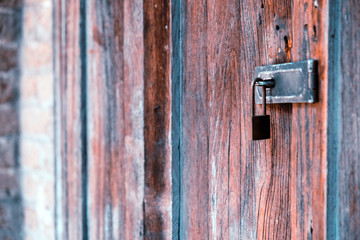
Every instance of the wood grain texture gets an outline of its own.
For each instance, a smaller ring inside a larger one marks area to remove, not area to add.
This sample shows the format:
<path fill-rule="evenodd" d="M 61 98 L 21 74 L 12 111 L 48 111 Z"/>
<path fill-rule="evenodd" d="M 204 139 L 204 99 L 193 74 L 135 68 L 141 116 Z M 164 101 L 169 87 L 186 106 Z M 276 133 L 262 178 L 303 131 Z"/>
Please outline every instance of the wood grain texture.
<path fill-rule="evenodd" d="M 206 6 L 206 0 L 194 2 L 187 2 L 186 4 L 184 16 L 186 24 L 184 28 L 184 63 L 182 103 L 182 144 L 181 181 L 181 190 L 180 239 L 209 239 L 209 188 L 208 175 L 209 171 L 208 156 L 209 141 L 208 132 L 208 128 L 207 89 L 207 56 L 206 51 L 207 27 Z"/>
<path fill-rule="evenodd" d="M 339 66 L 339 73 L 337 81 L 340 81 L 340 86 L 332 91 L 336 91 L 340 94 L 333 97 L 340 98 L 340 105 L 335 106 L 333 103 L 331 107 L 336 107 L 340 112 L 341 121 L 337 123 L 341 126 L 334 126 L 339 130 L 338 141 L 338 145 L 334 146 L 337 150 L 339 154 L 331 157 L 337 158 L 338 170 L 338 196 L 330 196 L 337 198 L 338 206 L 338 212 L 336 216 L 338 221 L 337 232 L 338 239 L 360 239 L 360 196 L 359 192 L 360 184 L 360 122 L 360 68 L 359 64 L 360 60 L 360 7 L 358 1 L 352 0 L 350 1 L 340 1 L 341 5 L 337 11 L 340 11 L 340 36 L 334 41 L 339 41 L 341 55 L 337 59 Z M 331 133 L 336 129 L 330 129 Z M 331 35 L 332 39 L 335 36 Z"/>
<path fill-rule="evenodd" d="M 327 46 L 326 1 L 307 1 L 291 0 L 257 1 L 250 0 L 234 1 L 209 1 L 186 1 L 184 14 L 184 43 L 183 47 L 184 65 L 182 96 L 182 154 L 181 191 L 182 195 L 181 210 L 181 238 L 188 239 L 325 239 L 326 179 L 326 100 Z M 255 66 L 303 60 L 310 58 L 318 59 L 320 63 L 320 102 L 315 104 L 287 104 L 267 106 L 271 116 L 272 136 L 270 140 L 251 142 L 251 101 L 250 84 L 253 78 Z"/>
<path fill-rule="evenodd" d="M 90 239 L 141 239 L 144 235 L 143 223 L 144 181 L 144 52 L 143 23 L 143 1 L 135 1 L 121 0 L 113 1 L 93 0 L 88 2 L 87 9 L 87 76 L 88 142 L 89 194 L 88 198 L 89 234 Z"/>
<path fill-rule="evenodd" d="M 327 123 L 327 105 L 328 99 L 327 95 L 328 83 L 328 16 L 327 15 L 328 1 L 295 1 L 294 6 L 303 6 L 303 9 L 297 7 L 295 13 L 292 19 L 293 38 L 288 41 L 292 43 L 292 60 L 296 61 L 311 58 L 319 60 L 319 83 L 318 87 L 319 91 L 319 102 L 313 105 L 305 104 L 294 104 L 292 110 L 292 136 L 291 154 L 290 156 L 293 161 L 291 167 L 291 174 L 297 177 L 291 179 L 296 186 L 292 193 L 296 199 L 296 210 L 292 204 L 292 212 L 296 212 L 296 218 L 292 217 L 292 223 L 297 227 L 292 229 L 291 237 L 298 239 L 326 239 L 326 205 L 327 145 L 326 131 Z M 302 34 L 298 33 L 302 26 Z"/>
<path fill-rule="evenodd" d="M 329 0 L 329 27 L 328 52 L 328 99 L 327 116 L 328 120 L 327 129 L 327 208 L 326 229 L 327 239 L 339 239 L 339 181 L 339 168 L 338 164 L 340 153 L 341 117 L 342 119 L 341 108 L 342 103 L 341 94 L 341 20 L 340 0 Z"/>
<path fill-rule="evenodd" d="M 180 237 L 180 220 L 181 188 L 181 170 L 182 148 L 181 134 L 182 128 L 182 85 L 183 63 L 184 59 L 182 55 L 183 31 L 182 33 L 183 25 L 182 21 L 184 20 L 183 16 L 184 4 L 179 0 L 173 0 L 171 3 L 171 143 L 172 147 L 171 156 L 171 184 L 172 204 L 172 240 L 178 240 Z"/>
<path fill-rule="evenodd" d="M 55 42 L 55 71 L 56 81 L 57 129 L 56 145 L 57 147 L 57 175 L 56 179 L 57 191 L 56 231 L 58 239 L 82 239 L 84 222 L 83 215 L 83 185 L 82 181 L 83 145 L 82 136 L 83 130 L 81 105 L 82 91 L 81 69 L 82 63 L 80 45 L 81 34 L 80 31 L 80 1 L 76 0 L 72 1 L 57 1 L 55 7 L 55 29 L 56 33 Z"/>
<path fill-rule="evenodd" d="M 58 235 L 60 239 L 137 239 L 142 238 L 171 239 L 172 226 L 171 189 L 171 88 L 170 80 L 171 59 L 171 8 L 170 1 L 149 2 L 120 0 L 114 1 L 95 0 L 89 1 L 80 0 L 67 2 L 63 1 L 56 3 L 56 39 L 57 49 L 56 70 L 60 78 L 56 89 L 58 97 L 59 146 L 58 187 L 62 192 L 58 196 Z"/>
<path fill-rule="evenodd" d="M 144 216 L 145 239 L 172 239 L 172 225 L 171 176 L 172 172 L 171 159 L 171 59 L 171 6 L 169 0 L 158 0 L 154 1 L 144 1 L 144 50 L 145 78 L 144 106 L 145 134 L 145 193 Z"/>

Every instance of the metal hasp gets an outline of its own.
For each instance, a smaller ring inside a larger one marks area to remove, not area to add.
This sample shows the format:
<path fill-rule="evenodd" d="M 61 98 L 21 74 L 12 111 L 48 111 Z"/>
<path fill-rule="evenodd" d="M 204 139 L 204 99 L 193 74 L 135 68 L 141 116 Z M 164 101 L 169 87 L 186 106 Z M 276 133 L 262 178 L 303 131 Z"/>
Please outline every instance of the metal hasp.
<path fill-rule="evenodd" d="M 274 79 L 276 84 L 273 88 L 266 88 L 266 103 L 315 103 L 318 99 L 317 93 L 318 69 L 318 62 L 315 60 L 309 59 L 311 60 L 302 61 L 298 62 L 264 66 L 255 67 L 255 78 L 268 79 Z M 260 88 L 257 88 L 255 92 L 255 98 L 256 104 L 262 104 L 262 93 Z"/>

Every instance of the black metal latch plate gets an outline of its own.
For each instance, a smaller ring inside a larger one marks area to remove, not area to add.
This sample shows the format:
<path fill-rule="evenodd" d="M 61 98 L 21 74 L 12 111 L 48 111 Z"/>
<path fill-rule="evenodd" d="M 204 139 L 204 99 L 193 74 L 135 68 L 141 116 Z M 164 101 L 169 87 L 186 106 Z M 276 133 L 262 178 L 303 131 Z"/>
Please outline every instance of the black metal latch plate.
<path fill-rule="evenodd" d="M 318 64 L 316 60 L 309 59 L 311 60 L 302 61 L 298 62 L 264 66 L 255 67 L 255 78 L 270 79 L 275 79 L 275 87 L 266 89 L 266 102 L 271 104 L 272 103 L 315 103 L 318 99 L 317 92 L 318 70 Z M 255 94 L 255 99 L 257 104 L 262 104 L 262 97 L 261 88 L 257 88 Z"/>

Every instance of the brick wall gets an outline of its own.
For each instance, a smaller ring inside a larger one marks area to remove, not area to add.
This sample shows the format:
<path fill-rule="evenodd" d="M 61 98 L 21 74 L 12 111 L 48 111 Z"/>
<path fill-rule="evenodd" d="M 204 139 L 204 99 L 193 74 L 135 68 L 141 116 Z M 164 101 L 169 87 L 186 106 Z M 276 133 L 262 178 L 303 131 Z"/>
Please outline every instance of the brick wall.
<path fill-rule="evenodd" d="M 20 191 L 20 187 L 18 154 L 19 134 L 18 94 L 19 72 L 18 62 L 19 56 L 19 45 L 21 34 L 21 1 L 16 1 L 4 0 L 0 2 L 0 98 L 0 191 L 0 239 L 20 239 L 22 234 L 22 217 L 23 211 Z"/>
<path fill-rule="evenodd" d="M 43 240 L 49 240 L 54 239 L 54 209 L 55 207 L 54 198 L 54 121 L 53 60 L 53 32 L 52 0 L 23 0 L 23 17 L 20 65 L 21 70 L 20 85 L 19 115 L 20 121 L 20 140 L 19 155 L 21 170 L 22 201 L 24 216 L 24 224 L 23 229 L 24 235 L 24 239 Z"/>

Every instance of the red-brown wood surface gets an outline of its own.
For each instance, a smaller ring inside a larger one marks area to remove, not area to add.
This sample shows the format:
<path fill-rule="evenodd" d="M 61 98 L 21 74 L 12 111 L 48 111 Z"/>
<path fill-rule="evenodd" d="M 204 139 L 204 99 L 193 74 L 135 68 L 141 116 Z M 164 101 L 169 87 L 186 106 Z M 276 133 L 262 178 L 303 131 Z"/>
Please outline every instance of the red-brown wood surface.
<path fill-rule="evenodd" d="M 185 5 L 184 18 L 184 66 L 182 97 L 182 176 L 181 229 L 180 236 L 185 239 L 321 239 L 325 239 L 326 179 L 326 114 L 327 30 L 326 1 L 305 1 L 291 0 L 259 1 L 245 0 L 243 1 L 186 1 Z M 268 107 L 271 117 L 272 135 L 270 140 L 256 142 L 251 141 L 251 97 L 250 84 L 253 78 L 255 66 L 303 60 L 310 58 L 318 59 L 320 76 L 320 102 L 315 104 L 289 104 L 273 105 Z"/>
<path fill-rule="evenodd" d="M 145 78 L 144 106 L 145 122 L 145 192 L 144 215 L 145 239 L 172 239 L 172 225 L 171 172 L 171 89 L 170 78 L 171 60 L 170 49 L 171 47 L 170 0 L 157 0 L 155 1 L 144 1 L 144 50 Z"/>
<path fill-rule="evenodd" d="M 122 0 L 112 1 L 96 0 L 80 1 L 56 2 L 56 29 L 57 123 L 58 168 L 57 186 L 57 235 L 61 239 L 131 239 L 146 238 L 167 239 L 179 237 L 185 239 L 324 239 L 326 232 L 326 201 L 331 200 L 336 206 L 330 215 L 336 217 L 334 234 L 342 238 L 358 238 L 358 167 L 357 98 L 358 55 L 353 50 L 358 48 L 358 5 L 354 0 L 341 3 L 340 59 L 342 68 L 339 94 L 341 121 L 338 134 L 326 136 L 327 94 L 328 2 L 324 0 L 222 1 L 188 1 L 172 12 L 178 17 L 171 24 L 170 1 L 149 2 Z M 310 58 L 319 59 L 319 102 L 315 104 L 284 104 L 267 106 L 271 116 L 272 136 L 269 141 L 251 142 L 251 97 L 250 84 L 253 78 L 255 66 L 303 60 Z M 329 195 L 326 200 L 327 141 L 331 136 L 338 137 L 338 162 L 330 168 L 338 167 L 335 178 L 337 196 Z M 181 182 L 174 185 L 173 163 L 178 160 L 171 154 L 172 121 L 176 122 L 181 133 L 179 145 Z M 176 209 L 171 194 L 175 185 L 181 189 L 175 197 L 180 200 L 180 223 L 172 215 Z M 181 88 L 180 96 L 171 96 L 172 85 L 175 81 Z M 171 67 L 170 52 L 175 51 L 172 61 L 183 65 Z M 170 80 L 171 70 L 181 72 Z M 182 52 L 172 48 L 177 40 Z M 171 34 L 179 38 L 171 43 Z M 181 112 L 179 119 L 171 114 Z M 181 104 L 172 106 L 171 101 Z"/>
<path fill-rule="evenodd" d="M 144 235 L 143 223 L 144 179 L 144 62 L 143 15 L 143 1 L 108 1 L 95 0 L 87 2 L 87 98 L 88 128 L 88 205 L 89 239 L 139 239 Z"/>
<path fill-rule="evenodd" d="M 57 110 L 57 138 L 56 138 L 58 150 L 57 159 L 57 194 L 56 198 L 57 202 L 57 237 L 60 239 L 83 239 L 83 212 L 82 203 L 83 199 L 82 174 L 82 143 L 81 136 L 82 132 L 81 109 L 81 69 L 80 44 L 80 1 L 75 0 L 73 1 L 57 1 L 55 6 L 56 20 L 55 57 L 56 69 L 55 74 L 57 79 L 56 92 L 57 96 L 56 100 Z"/>

